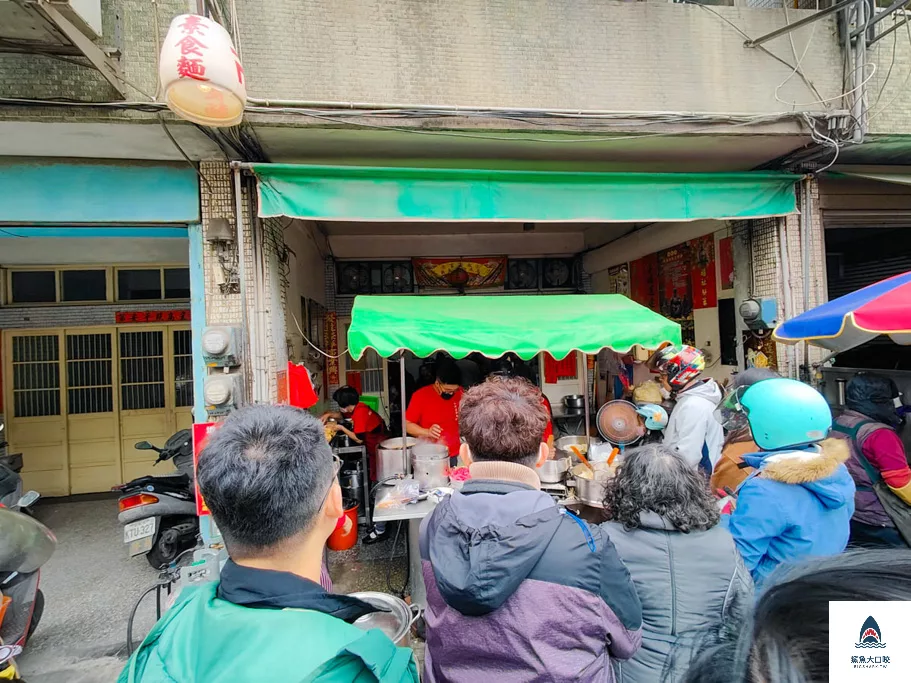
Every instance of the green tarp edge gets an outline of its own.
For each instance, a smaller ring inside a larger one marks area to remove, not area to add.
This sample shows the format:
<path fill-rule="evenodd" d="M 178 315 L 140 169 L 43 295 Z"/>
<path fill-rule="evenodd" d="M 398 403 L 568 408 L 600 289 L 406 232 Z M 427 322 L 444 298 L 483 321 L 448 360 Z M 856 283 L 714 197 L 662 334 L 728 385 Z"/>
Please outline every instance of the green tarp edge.
<path fill-rule="evenodd" d="M 373 348 L 380 356 L 388 358 L 403 350 L 409 350 L 419 357 L 426 357 L 443 350 L 458 359 L 476 352 L 493 359 L 511 351 L 526 361 L 544 350 L 559 361 L 574 350 L 593 355 L 606 348 L 625 353 L 635 345 L 656 349 L 663 342 L 681 344 L 681 326 L 620 294 L 605 295 L 395 296 L 359 296 L 355 299 L 348 334 L 348 351 L 355 360 L 360 359 L 367 348 Z"/>
<path fill-rule="evenodd" d="M 800 175 L 770 172 L 679 174 L 653 173 L 609 173 L 305 165 L 283 164 L 252 164 L 258 183 L 260 217 L 285 216 L 306 219 L 359 221 L 646 222 L 709 219 L 741 219 L 785 215 L 796 211 L 794 185 Z"/>

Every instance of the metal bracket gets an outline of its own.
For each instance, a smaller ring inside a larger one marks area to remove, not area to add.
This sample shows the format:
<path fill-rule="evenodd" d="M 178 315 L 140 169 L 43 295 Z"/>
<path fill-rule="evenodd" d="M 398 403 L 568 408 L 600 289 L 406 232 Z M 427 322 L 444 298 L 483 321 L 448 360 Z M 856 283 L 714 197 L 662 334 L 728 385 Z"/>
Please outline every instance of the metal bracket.
<path fill-rule="evenodd" d="M 911 0 L 896 0 L 895 2 L 878 14 L 871 16 L 865 25 L 854 30 L 850 35 L 851 40 L 855 39 L 862 33 L 878 23 L 893 13 L 906 6 Z M 876 38 L 872 40 L 868 41 L 867 48 L 874 42 Z"/>
<path fill-rule="evenodd" d="M 810 16 L 787 25 L 760 37 L 751 40 L 745 41 L 744 47 L 756 47 L 779 36 L 784 35 L 798 28 L 815 22 L 824 17 L 839 11 L 857 3 L 858 0 L 843 0 L 827 8 L 821 10 Z"/>
<path fill-rule="evenodd" d="M 96 45 L 61 13 L 56 7 L 44 0 L 38 0 L 37 6 L 43 15 L 59 29 L 62 34 L 82 53 L 112 86 L 122 98 L 126 98 L 125 82 L 118 64 Z"/>
<path fill-rule="evenodd" d="M 911 17 L 907 16 L 906 17 L 896 22 L 890 27 L 877 34 L 873 39 L 867 42 L 867 48 L 869 48 L 877 42 L 891 33 L 907 24 L 911 21 Z"/>

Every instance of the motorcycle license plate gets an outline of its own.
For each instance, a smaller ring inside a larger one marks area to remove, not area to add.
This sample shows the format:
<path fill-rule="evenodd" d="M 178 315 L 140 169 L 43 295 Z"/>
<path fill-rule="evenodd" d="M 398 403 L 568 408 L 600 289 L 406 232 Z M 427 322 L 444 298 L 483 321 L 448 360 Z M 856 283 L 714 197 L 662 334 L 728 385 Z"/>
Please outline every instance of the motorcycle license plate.
<path fill-rule="evenodd" d="M 146 553 L 151 549 L 157 527 L 157 518 L 152 517 L 127 524 L 124 528 L 124 543 L 129 545 L 129 553 L 131 557 L 137 555 Z"/>

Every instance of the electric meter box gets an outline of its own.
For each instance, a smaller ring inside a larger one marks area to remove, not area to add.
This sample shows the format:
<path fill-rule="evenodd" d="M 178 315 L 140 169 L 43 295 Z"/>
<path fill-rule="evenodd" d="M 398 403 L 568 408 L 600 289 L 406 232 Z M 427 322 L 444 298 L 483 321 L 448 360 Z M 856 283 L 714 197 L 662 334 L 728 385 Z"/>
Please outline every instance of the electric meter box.
<path fill-rule="evenodd" d="M 739 309 L 740 314 L 749 329 L 757 331 L 771 330 L 776 326 L 778 311 L 777 298 L 773 297 L 758 297 L 745 300 L 741 305 Z"/>
<path fill-rule="evenodd" d="M 208 367 L 236 367 L 241 365 L 243 353 L 243 336 L 239 327 L 227 326 L 211 326 L 205 328 L 202 335 L 203 358 Z"/>
<path fill-rule="evenodd" d="M 243 394 L 243 373 L 218 373 L 207 376 L 205 380 L 203 394 L 206 410 L 210 417 L 224 416 L 241 406 L 241 398 Z"/>

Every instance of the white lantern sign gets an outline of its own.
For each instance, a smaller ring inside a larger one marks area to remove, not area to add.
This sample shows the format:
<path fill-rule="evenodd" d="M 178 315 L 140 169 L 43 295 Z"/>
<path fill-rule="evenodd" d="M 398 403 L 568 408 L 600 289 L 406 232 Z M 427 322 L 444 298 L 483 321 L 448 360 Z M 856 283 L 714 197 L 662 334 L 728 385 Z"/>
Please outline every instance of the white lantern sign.
<path fill-rule="evenodd" d="M 173 20 L 161 50 L 159 65 L 161 89 L 169 108 L 180 117 L 198 124 L 215 127 L 236 125 L 241 122 L 246 101 L 244 72 L 228 32 L 219 24 L 205 17 L 187 14 L 178 16 Z"/>

